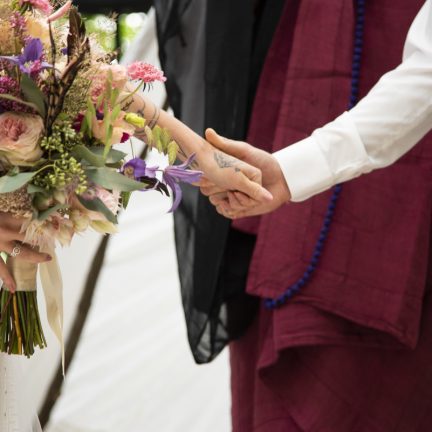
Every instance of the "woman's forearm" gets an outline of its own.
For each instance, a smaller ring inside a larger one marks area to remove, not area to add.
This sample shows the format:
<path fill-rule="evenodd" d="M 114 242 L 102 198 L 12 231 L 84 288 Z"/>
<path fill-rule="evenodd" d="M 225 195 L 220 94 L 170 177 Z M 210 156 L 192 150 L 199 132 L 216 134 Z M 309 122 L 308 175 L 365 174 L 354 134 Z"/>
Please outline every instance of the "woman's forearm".
<path fill-rule="evenodd" d="M 241 191 L 253 199 L 259 201 L 268 201 L 272 199 L 271 193 L 262 188 L 261 183 L 262 176 L 260 170 L 218 150 L 180 121 L 159 108 L 148 98 L 135 94 L 128 108 L 129 112 L 134 112 L 146 119 L 147 125 L 151 128 L 157 125 L 168 130 L 172 138 L 176 141 L 180 148 L 178 156 L 181 160 L 186 160 L 190 155 L 195 154 L 194 167 L 203 171 L 207 179 L 224 189 Z M 134 135 L 146 142 L 146 135 L 144 130 Z"/>
<path fill-rule="evenodd" d="M 151 101 L 147 98 L 138 95 L 134 95 L 133 101 L 129 107 L 129 111 L 137 113 L 146 119 L 146 124 L 151 128 L 157 124 L 161 127 L 167 129 L 174 140 L 176 141 L 180 148 L 178 156 L 182 160 L 187 159 L 191 154 L 195 154 L 197 163 L 201 161 L 205 154 L 214 150 L 205 140 L 176 118 L 165 111 L 160 109 Z M 143 130 L 135 134 L 138 139 L 146 140 L 146 135 Z"/>

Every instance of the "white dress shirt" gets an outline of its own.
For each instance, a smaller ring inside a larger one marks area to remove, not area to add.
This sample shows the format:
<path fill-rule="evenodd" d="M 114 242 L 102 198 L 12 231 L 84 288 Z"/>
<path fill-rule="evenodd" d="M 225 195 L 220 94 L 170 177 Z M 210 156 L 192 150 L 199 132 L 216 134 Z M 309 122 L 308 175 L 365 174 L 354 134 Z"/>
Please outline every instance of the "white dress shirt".
<path fill-rule="evenodd" d="M 412 148 L 432 127 L 432 0 L 427 0 L 415 19 L 409 31 L 404 49 L 403 61 L 397 68 L 384 75 L 368 94 L 353 109 L 343 114 L 334 121 L 314 131 L 311 136 L 280 151 L 274 153 L 281 167 L 292 195 L 292 201 L 302 201 L 335 185 L 376 169 L 388 166 Z"/>

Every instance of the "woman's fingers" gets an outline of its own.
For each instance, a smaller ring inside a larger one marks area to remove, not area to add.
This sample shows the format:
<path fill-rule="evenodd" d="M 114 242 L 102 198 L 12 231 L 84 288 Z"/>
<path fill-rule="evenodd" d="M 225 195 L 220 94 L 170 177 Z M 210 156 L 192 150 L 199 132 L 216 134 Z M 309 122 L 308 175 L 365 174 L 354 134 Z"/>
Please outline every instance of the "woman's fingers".
<path fill-rule="evenodd" d="M 227 201 L 228 197 L 227 193 L 225 192 L 221 192 L 223 193 L 214 194 L 209 197 L 209 201 L 215 206 L 220 205 L 223 201 Z"/>
<path fill-rule="evenodd" d="M 2 279 L 3 283 L 9 290 L 13 292 L 16 290 L 16 286 L 15 282 L 10 273 L 6 265 L 2 259 L 0 259 L 0 278 Z"/>
<path fill-rule="evenodd" d="M 219 187 L 215 185 L 208 186 L 204 186 L 204 187 L 200 185 L 200 190 L 202 194 L 206 196 L 210 196 L 215 195 L 221 193 L 226 193 L 226 191 L 224 189 Z"/>
<path fill-rule="evenodd" d="M 47 262 L 53 258 L 48 254 L 39 252 L 32 248 L 28 245 L 17 242 L 8 242 L 5 246 L 4 251 L 15 259 L 21 260 L 37 264 Z"/>

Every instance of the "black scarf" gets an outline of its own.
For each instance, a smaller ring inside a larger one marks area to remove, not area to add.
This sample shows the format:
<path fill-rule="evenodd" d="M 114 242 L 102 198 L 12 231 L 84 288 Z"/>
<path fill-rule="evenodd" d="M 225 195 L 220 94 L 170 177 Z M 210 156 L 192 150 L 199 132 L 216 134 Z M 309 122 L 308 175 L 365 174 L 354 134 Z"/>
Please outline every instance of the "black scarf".
<path fill-rule="evenodd" d="M 256 2 L 249 0 L 154 0 L 157 16 L 159 47 L 162 66 L 168 79 L 167 88 L 170 104 L 176 115 L 201 135 L 206 127 L 214 127 L 220 134 L 236 139 L 245 139 L 250 113 L 262 66 L 285 0 L 263 0 Z M 200 195 L 195 188 L 183 187 L 184 199 L 175 216 L 176 244 L 183 303 L 191 349 L 196 363 L 211 362 L 231 339 L 241 334 L 256 309 L 256 301 L 245 294 L 244 289 L 249 264 L 255 240 L 252 236 L 229 230 L 230 222 L 218 215 L 206 197 Z M 228 312 L 232 307 L 236 307 L 236 314 Z"/>

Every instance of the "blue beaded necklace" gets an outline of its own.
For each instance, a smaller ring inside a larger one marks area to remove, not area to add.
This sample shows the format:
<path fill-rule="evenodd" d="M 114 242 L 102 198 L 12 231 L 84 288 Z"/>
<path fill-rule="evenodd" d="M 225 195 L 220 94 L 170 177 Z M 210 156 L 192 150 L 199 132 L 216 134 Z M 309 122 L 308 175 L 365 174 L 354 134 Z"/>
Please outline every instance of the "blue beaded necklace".
<path fill-rule="evenodd" d="M 269 309 L 274 309 L 283 305 L 303 288 L 311 279 L 319 263 L 327 240 L 337 203 L 342 190 L 342 185 L 339 184 L 334 187 L 328 206 L 321 230 L 308 266 L 301 277 L 282 294 L 274 299 L 265 299 L 265 306 Z M 352 63 L 351 86 L 350 101 L 349 99 L 348 109 L 352 108 L 358 103 L 360 74 L 363 43 L 365 11 L 365 6 L 366 0 L 356 0 L 356 14 L 354 38 L 354 49 Z"/>

